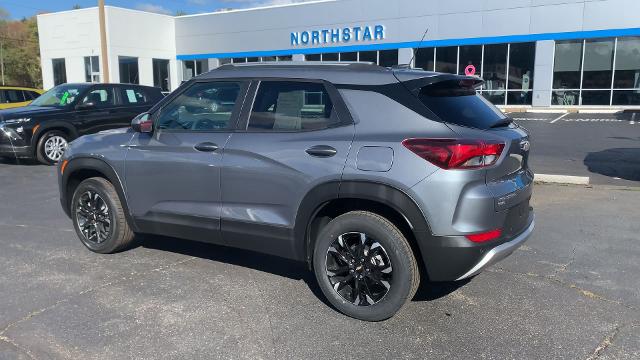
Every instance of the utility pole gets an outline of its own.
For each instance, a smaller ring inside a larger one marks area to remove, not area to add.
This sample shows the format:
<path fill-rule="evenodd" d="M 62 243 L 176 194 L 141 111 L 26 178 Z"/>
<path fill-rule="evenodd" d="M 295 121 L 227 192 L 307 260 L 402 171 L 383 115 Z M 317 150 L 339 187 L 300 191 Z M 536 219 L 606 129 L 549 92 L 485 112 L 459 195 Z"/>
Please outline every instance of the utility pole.
<path fill-rule="evenodd" d="M 100 39 L 101 45 L 101 52 L 103 79 L 103 83 L 109 83 L 109 67 L 108 62 L 107 41 L 106 32 L 105 9 L 105 5 L 104 0 L 98 0 L 99 14 Z"/>

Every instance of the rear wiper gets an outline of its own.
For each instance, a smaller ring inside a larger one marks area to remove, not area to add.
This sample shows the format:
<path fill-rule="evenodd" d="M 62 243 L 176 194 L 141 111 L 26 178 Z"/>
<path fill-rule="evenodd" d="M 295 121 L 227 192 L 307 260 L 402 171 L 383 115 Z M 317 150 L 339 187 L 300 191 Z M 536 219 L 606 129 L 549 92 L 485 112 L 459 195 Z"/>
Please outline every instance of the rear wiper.
<path fill-rule="evenodd" d="M 491 126 L 490 128 L 495 128 L 504 127 L 509 125 L 514 121 L 509 117 L 502 119 Z"/>

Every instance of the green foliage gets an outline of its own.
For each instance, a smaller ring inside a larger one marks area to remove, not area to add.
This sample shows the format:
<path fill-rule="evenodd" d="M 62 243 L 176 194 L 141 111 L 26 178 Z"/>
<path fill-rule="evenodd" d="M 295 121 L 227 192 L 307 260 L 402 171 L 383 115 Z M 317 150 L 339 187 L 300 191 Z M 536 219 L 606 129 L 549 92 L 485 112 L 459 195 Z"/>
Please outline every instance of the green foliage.
<path fill-rule="evenodd" d="M 7 84 L 42 88 L 42 81 L 38 37 L 38 32 L 36 18 L 32 17 L 14 21 L 8 20 L 8 16 L 7 12 L 0 8 L 0 44 L 2 48 L 5 82 Z"/>

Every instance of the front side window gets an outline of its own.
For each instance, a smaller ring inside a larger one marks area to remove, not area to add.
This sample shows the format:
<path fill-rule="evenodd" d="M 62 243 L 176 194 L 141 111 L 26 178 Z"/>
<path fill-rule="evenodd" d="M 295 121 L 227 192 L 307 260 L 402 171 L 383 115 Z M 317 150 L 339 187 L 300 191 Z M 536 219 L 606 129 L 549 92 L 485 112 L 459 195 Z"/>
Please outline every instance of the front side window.
<path fill-rule="evenodd" d="M 337 125 L 339 121 L 328 93 L 323 84 L 317 83 L 274 81 L 261 82 L 255 98 L 248 125 L 248 130 L 253 131 L 302 131 L 323 129 Z"/>
<path fill-rule="evenodd" d="M 166 105 L 158 118 L 157 125 L 158 129 L 202 131 L 212 131 L 230 128 L 233 111 L 239 96 L 241 88 L 241 82 L 224 81 L 226 82 L 218 82 L 196 83 Z"/>
<path fill-rule="evenodd" d="M 113 89 L 100 88 L 90 91 L 84 98 L 81 102 L 81 104 L 92 104 L 97 108 L 102 108 L 114 106 L 115 102 L 114 103 Z"/>

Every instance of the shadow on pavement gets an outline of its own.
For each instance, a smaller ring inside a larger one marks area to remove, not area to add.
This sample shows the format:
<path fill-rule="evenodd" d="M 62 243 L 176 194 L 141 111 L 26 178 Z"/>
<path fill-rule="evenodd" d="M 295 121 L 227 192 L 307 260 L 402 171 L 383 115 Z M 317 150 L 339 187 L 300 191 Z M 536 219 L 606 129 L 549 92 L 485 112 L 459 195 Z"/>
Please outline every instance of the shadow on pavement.
<path fill-rule="evenodd" d="M 258 253 L 246 250 L 232 248 L 223 246 L 167 237 L 147 235 L 141 235 L 138 241 L 138 245 L 146 248 L 166 251 L 239 266 L 266 272 L 295 280 L 303 280 L 314 294 L 318 298 L 332 308 L 316 282 L 315 276 L 304 263 L 265 254 Z M 469 280 L 454 282 L 433 282 L 423 281 L 412 301 L 431 301 L 445 296 L 469 282 Z"/>
<path fill-rule="evenodd" d="M 601 151 L 588 153 L 584 160 L 585 165 L 589 171 L 595 173 L 611 177 L 616 177 L 622 179 L 634 181 L 640 181 L 640 147 L 636 148 L 614 148 Z"/>

